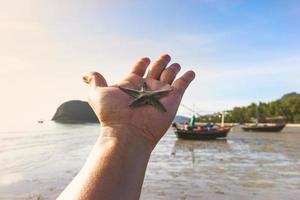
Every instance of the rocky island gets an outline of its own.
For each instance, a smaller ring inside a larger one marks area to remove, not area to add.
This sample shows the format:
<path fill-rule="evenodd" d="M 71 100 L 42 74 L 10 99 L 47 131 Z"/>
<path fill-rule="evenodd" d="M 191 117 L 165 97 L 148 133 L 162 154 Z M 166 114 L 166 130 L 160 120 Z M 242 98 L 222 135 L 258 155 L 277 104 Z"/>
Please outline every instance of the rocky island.
<path fill-rule="evenodd" d="M 87 102 L 76 100 L 71 100 L 73 101 L 68 101 L 64 103 L 58 107 L 55 114 L 52 119 L 54 121 L 61 123 L 99 123 L 97 117 L 94 113 L 92 109 Z"/>

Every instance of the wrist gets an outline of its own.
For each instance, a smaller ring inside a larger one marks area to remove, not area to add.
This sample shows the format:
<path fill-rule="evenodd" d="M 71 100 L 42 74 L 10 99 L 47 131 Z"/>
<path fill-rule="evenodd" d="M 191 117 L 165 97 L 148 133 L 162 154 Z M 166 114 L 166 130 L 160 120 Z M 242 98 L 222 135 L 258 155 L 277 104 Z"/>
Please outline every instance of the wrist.
<path fill-rule="evenodd" d="M 128 150 L 130 149 L 135 151 L 139 153 L 139 154 L 150 155 L 154 147 L 154 145 L 146 138 L 141 134 L 137 128 L 128 126 L 116 125 L 118 126 L 101 126 L 101 133 L 98 139 L 97 143 L 101 145 L 103 142 L 112 144 L 114 146 L 123 150 Z"/>

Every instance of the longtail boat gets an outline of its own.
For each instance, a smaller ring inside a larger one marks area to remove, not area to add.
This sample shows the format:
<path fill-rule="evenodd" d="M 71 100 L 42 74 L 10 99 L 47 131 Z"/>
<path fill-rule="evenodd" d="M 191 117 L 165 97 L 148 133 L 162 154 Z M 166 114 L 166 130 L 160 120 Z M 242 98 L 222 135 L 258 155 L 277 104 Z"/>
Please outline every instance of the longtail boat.
<path fill-rule="evenodd" d="M 210 121 L 204 126 L 196 125 L 196 119 L 194 115 L 192 117 L 189 124 L 185 124 L 185 126 L 179 126 L 175 122 L 171 125 L 175 129 L 175 133 L 177 137 L 177 138 L 181 139 L 194 140 L 213 140 L 221 138 L 226 138 L 228 134 L 231 129 L 231 126 L 224 126 L 224 120 L 226 113 L 222 111 L 221 116 L 221 125 L 222 126 L 216 125 Z"/>
<path fill-rule="evenodd" d="M 177 138 L 181 139 L 196 140 L 213 140 L 221 138 L 226 138 L 231 128 L 232 127 L 218 127 L 210 129 L 208 129 L 205 127 L 201 127 L 201 129 L 189 129 L 187 130 L 183 128 L 179 128 L 179 127 L 173 125 L 173 128 L 175 128 L 175 133 L 177 137 Z"/>
<path fill-rule="evenodd" d="M 268 122 L 266 118 L 260 115 L 259 114 L 257 106 L 256 107 L 256 121 L 255 125 L 245 125 L 240 127 L 245 131 L 262 132 L 279 132 L 285 127 L 285 123 L 279 123 L 272 125 L 264 124 L 260 124 L 261 122 L 264 123 Z M 280 118 L 283 119 L 285 118 Z"/>
<path fill-rule="evenodd" d="M 278 124 L 274 125 L 259 125 L 245 126 L 241 126 L 241 128 L 245 131 L 262 132 L 280 132 L 285 126 L 285 124 Z"/>

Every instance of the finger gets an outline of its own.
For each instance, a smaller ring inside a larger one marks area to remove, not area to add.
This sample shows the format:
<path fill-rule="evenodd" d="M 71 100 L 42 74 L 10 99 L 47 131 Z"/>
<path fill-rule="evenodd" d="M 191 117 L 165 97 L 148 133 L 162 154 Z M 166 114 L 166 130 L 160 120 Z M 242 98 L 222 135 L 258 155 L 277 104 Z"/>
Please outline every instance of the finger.
<path fill-rule="evenodd" d="M 143 77 L 149 64 L 150 64 L 150 59 L 146 57 L 143 58 L 131 68 L 130 73 L 136 74 L 137 75 Z"/>
<path fill-rule="evenodd" d="M 186 89 L 194 78 L 195 78 L 195 73 L 193 71 L 189 71 L 187 72 L 179 78 L 178 79 L 174 81 L 173 85 L 172 85 L 174 89 L 176 89 L 181 95 L 181 97 L 184 93 Z"/>
<path fill-rule="evenodd" d="M 171 59 L 171 57 L 169 55 L 165 54 L 166 55 L 162 55 L 151 67 L 148 73 L 147 78 L 151 78 L 154 79 L 159 80 L 160 77 L 162 72 L 166 67 L 170 61 Z"/>
<path fill-rule="evenodd" d="M 106 87 L 107 85 L 107 83 L 105 79 L 100 73 L 96 72 L 91 72 L 87 75 L 83 76 L 83 81 L 88 84 L 92 87 L 94 88 L 99 87 Z"/>
<path fill-rule="evenodd" d="M 179 71 L 180 71 L 181 68 L 179 64 L 178 63 L 174 63 L 172 64 L 167 68 L 163 71 L 160 77 L 160 80 L 171 85 Z"/>

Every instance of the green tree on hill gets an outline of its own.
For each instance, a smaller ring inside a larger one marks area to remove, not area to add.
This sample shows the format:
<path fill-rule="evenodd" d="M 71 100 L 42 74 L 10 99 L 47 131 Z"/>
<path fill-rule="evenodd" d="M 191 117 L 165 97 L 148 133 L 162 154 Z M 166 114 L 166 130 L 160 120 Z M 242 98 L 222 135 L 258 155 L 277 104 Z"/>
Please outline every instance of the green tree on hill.
<path fill-rule="evenodd" d="M 248 106 L 242 107 L 235 107 L 231 110 L 227 111 L 228 114 L 225 119 L 225 122 L 230 123 L 254 123 L 258 113 L 261 122 L 266 122 L 268 121 L 273 122 L 284 121 L 288 123 L 300 123 L 300 94 L 294 92 L 284 95 L 281 99 L 266 103 L 262 102 L 258 104 L 252 103 Z M 220 122 L 220 117 L 217 115 L 206 115 L 198 118 L 197 121 L 203 122 L 207 122 L 208 118 L 211 118 L 215 122 Z"/>

